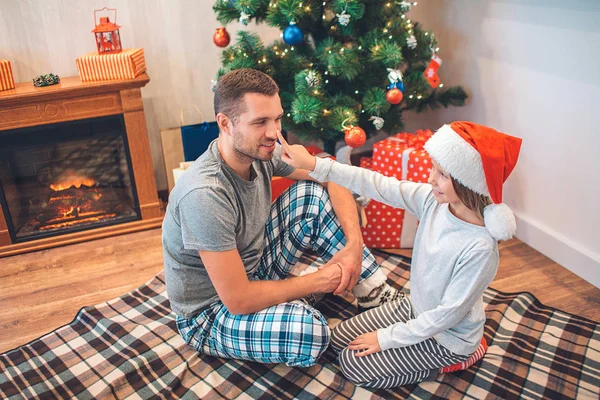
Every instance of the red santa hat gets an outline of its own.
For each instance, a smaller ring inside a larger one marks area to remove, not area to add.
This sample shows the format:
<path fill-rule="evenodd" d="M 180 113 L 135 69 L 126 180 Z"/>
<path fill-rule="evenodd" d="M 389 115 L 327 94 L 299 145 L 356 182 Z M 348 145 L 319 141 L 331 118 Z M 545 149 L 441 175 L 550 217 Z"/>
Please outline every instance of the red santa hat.
<path fill-rule="evenodd" d="M 505 240 L 511 238 L 517 229 L 514 216 L 508 206 L 502 202 L 502 186 L 516 165 L 521 145 L 522 139 L 505 134 L 488 127 L 465 121 L 459 121 L 441 127 L 425 144 L 425 149 L 436 162 L 453 178 L 463 185 L 480 194 L 489 196 L 494 203 L 484 209 L 484 224 L 492 236 L 499 240 Z"/>

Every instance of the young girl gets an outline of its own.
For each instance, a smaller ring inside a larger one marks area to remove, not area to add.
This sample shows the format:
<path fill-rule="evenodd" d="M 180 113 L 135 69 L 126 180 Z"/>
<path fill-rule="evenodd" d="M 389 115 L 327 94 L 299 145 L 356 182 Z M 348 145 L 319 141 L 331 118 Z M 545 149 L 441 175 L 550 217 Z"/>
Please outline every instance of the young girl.
<path fill-rule="evenodd" d="M 401 181 L 367 170 L 312 156 L 300 145 L 289 146 L 280 135 L 284 153 L 283 160 L 292 166 L 310 170 L 312 177 L 320 181 L 332 181 L 353 191 L 394 207 L 403 208 L 416 215 L 420 222 L 414 244 L 410 282 L 411 294 L 365 312 L 338 325 L 332 335 L 331 345 L 340 353 L 340 365 L 345 376 L 357 385 L 381 388 L 387 388 L 418 382 L 434 376 L 445 367 L 465 361 L 476 351 L 482 340 L 485 317 L 482 295 L 496 275 L 499 259 L 497 240 L 507 240 L 514 234 L 516 227 L 513 214 L 502 201 L 502 185 L 515 166 L 522 140 L 470 122 L 454 122 L 439 129 L 424 145 L 433 160 L 428 184 Z"/>

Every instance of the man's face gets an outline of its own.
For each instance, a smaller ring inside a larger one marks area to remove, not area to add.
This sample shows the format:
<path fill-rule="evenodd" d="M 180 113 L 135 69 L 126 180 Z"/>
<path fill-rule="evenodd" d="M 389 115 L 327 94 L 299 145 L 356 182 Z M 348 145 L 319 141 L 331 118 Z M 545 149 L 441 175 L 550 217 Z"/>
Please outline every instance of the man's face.
<path fill-rule="evenodd" d="M 232 123 L 232 133 L 234 149 L 238 155 L 251 161 L 258 160 L 265 161 L 271 160 L 273 155 L 277 138 L 277 131 L 281 129 L 281 120 L 283 113 L 279 95 L 268 96 L 256 93 L 246 93 L 242 101 L 245 101 L 245 110 L 239 117 L 236 123 Z"/>

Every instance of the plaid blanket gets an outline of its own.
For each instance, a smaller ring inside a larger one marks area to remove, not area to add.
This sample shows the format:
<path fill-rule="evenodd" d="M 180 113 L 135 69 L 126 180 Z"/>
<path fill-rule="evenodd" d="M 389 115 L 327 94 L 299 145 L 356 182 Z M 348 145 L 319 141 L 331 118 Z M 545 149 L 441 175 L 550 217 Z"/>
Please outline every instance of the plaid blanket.
<path fill-rule="evenodd" d="M 598 399 L 600 395 L 600 330 L 598 324 L 586 319 L 544 306 L 528 293 L 505 294 L 492 289 L 487 290 L 484 297 L 487 315 L 485 335 L 490 347 L 482 360 L 464 371 L 441 375 L 434 381 L 387 390 L 372 390 L 356 387 L 342 376 L 332 352 L 327 351 L 318 364 L 310 368 L 298 368 L 222 359 L 198 354 L 186 345 L 178 335 L 165 291 L 164 278 L 162 273 L 145 285 L 117 299 L 80 310 L 73 322 L 21 347 L 0 355 L 0 397 L 12 399 L 29 398 L 128 398 L 132 399 L 173 398 L 305 399 L 370 398 L 523 398 L 528 399 L 591 398 Z M 376 256 L 392 282 L 398 287 L 408 291 L 409 259 L 376 251 Z M 330 296 L 318 307 L 327 318 L 346 319 L 356 314 L 356 307 L 345 299 Z M 304 267 L 315 259 L 309 255 L 301 261 Z"/>

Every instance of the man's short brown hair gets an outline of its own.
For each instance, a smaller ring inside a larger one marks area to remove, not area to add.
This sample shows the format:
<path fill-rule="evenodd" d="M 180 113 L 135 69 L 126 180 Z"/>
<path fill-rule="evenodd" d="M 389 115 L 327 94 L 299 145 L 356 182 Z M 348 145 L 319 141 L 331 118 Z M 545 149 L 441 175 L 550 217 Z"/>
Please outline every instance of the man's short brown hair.
<path fill-rule="evenodd" d="M 279 89 L 276 83 L 271 77 L 260 71 L 248 68 L 243 68 L 232 71 L 224 75 L 219 79 L 215 88 L 214 97 L 214 106 L 215 114 L 222 113 L 226 115 L 235 123 L 239 117 L 245 110 L 245 103 L 242 99 L 246 93 L 258 93 L 268 96 L 272 96 L 278 93 Z"/>

